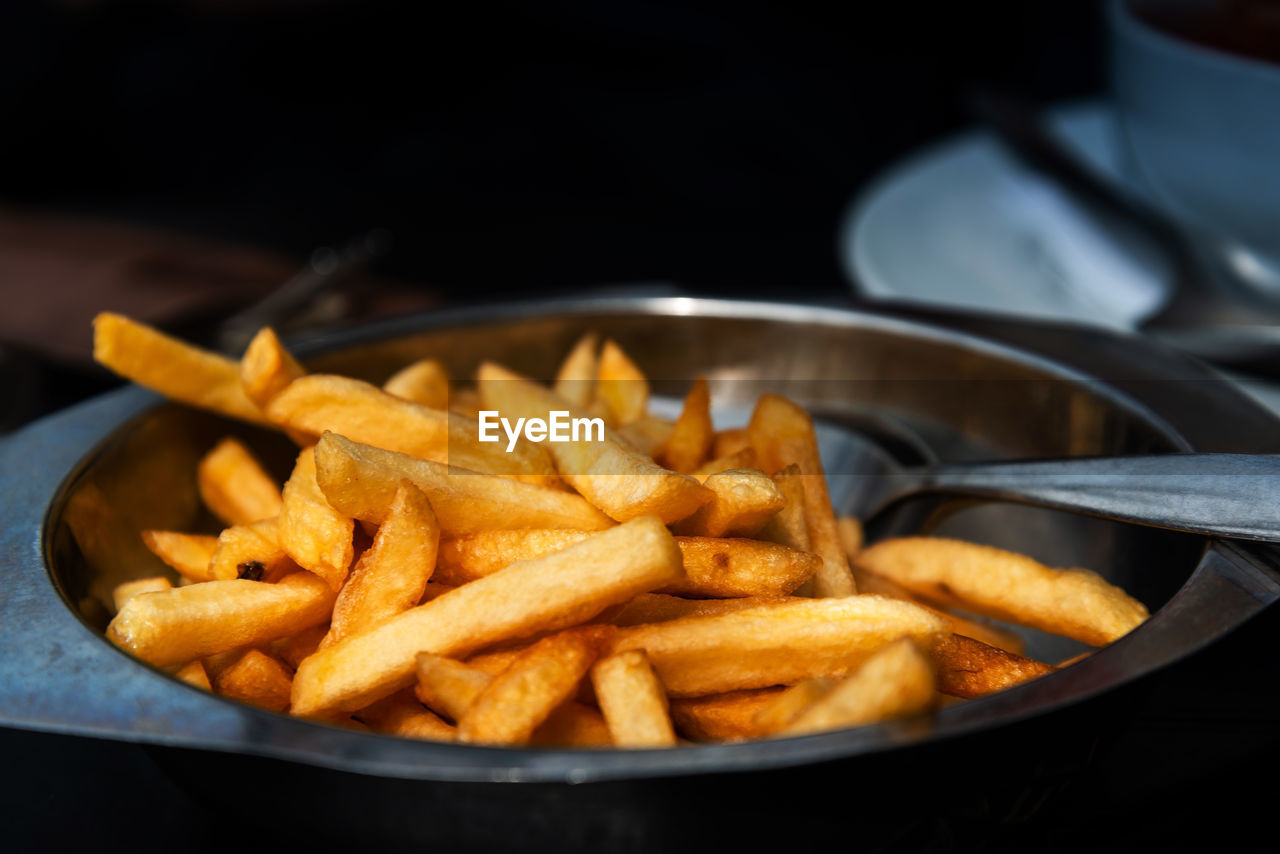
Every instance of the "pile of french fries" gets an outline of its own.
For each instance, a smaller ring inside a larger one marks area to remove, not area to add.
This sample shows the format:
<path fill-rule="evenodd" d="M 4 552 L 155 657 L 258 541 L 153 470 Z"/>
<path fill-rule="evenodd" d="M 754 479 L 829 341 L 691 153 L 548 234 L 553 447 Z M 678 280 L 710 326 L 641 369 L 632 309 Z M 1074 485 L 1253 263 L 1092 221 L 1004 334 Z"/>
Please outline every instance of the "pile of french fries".
<path fill-rule="evenodd" d="M 194 473 L 204 504 L 225 526 L 218 534 L 146 529 L 139 536 L 176 574 L 120 584 L 107 637 L 133 655 L 206 690 L 274 711 L 402 736 L 478 744 L 642 748 L 809 733 L 926 713 L 943 703 L 983 696 L 1052 672 L 1056 667 L 1024 657 L 1020 635 L 986 616 L 1104 646 L 1134 628 L 1148 616 L 1143 605 L 1088 570 L 1048 568 L 1027 557 L 959 541 L 914 536 L 863 546 L 859 523 L 833 513 L 811 418 L 798 404 L 774 394 L 762 395 L 746 428 L 716 430 L 707 381 L 697 378 L 674 421 L 651 415 L 646 377 L 617 344 L 588 334 L 567 355 L 553 385 L 538 384 L 494 363 L 480 366 L 474 388 L 458 388 L 435 360 L 412 363 L 378 387 L 349 377 L 307 373 L 266 327 L 238 361 L 195 348 L 116 314 L 95 321 L 95 358 L 115 372 L 179 401 L 286 432 L 301 448 L 290 477 L 280 486 L 240 442 L 228 437 L 209 450 Z M 478 412 L 532 420 L 559 411 L 604 422 L 598 436 L 563 442 L 480 442 Z"/>

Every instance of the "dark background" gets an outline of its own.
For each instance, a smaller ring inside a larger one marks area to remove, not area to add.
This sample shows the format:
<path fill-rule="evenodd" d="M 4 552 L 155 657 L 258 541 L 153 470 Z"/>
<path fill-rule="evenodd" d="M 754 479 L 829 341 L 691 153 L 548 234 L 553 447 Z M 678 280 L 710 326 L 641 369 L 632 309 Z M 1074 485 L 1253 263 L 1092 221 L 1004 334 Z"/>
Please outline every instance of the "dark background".
<path fill-rule="evenodd" d="M 0 205 L 18 212 L 77 214 L 243 243 L 298 257 L 376 226 L 393 232 L 394 246 L 376 272 L 457 302 L 570 292 L 612 283 L 665 280 L 697 293 L 838 299 L 847 286 L 836 260 L 835 234 L 842 212 L 870 178 L 898 158 L 971 123 L 964 99 L 977 88 L 1007 89 L 1043 104 L 1097 94 L 1105 88 L 1103 25 L 1096 2 L 844 3 L 562 3 L 404 4 L 385 2 L 0 2 Z M 1277 746 L 1275 655 L 1276 617 L 1268 615 L 1193 662 L 1156 678 L 1137 697 L 1137 719 L 1055 802 L 1021 808 L 1017 822 L 982 816 L 961 835 L 928 838 L 931 846 L 1035 850 L 1181 850 L 1207 832 L 1232 845 L 1268 826 Z M 7 765 L 0 789 L 0 830 L 22 850 L 253 848 L 274 838 L 240 838 L 176 786 L 135 746 L 0 730 L 0 753 Z M 96 391 L 96 383 L 54 371 L 34 413 Z M 249 781 L 245 800 L 254 809 L 270 809 L 271 793 L 254 792 Z"/>

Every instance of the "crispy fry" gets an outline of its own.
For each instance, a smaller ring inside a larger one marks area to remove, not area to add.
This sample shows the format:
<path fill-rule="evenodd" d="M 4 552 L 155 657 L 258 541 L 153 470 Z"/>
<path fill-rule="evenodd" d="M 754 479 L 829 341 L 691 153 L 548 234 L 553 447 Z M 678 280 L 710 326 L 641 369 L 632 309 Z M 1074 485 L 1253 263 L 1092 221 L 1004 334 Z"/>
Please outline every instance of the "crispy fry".
<path fill-rule="evenodd" d="M 210 574 L 214 580 L 240 579 L 274 581 L 298 568 L 278 544 L 278 524 L 276 519 L 268 519 L 248 525 L 237 525 L 224 529 L 218 538 L 218 542 L 210 562 Z"/>
<path fill-rule="evenodd" d="M 213 691 L 212 686 L 202 661 L 195 660 L 178 669 L 174 675 L 188 684 L 206 691 Z"/>
<path fill-rule="evenodd" d="M 586 409 L 595 397 L 595 386 L 598 369 L 597 349 L 598 345 L 598 335 L 588 332 L 581 337 L 563 361 L 558 371 L 554 385 L 554 391 L 576 408 Z"/>
<path fill-rule="evenodd" d="M 608 747 L 613 745 L 612 736 L 602 714 L 593 708 L 571 700 L 554 709 L 548 717 L 533 733 L 529 743 L 534 746 L 587 748 L 592 747 Z"/>
<path fill-rule="evenodd" d="M 358 712 L 354 717 L 376 731 L 404 737 L 438 741 L 453 741 L 456 737 L 455 729 L 416 700 L 412 691 L 401 691 L 377 702 Z"/>
<path fill-rule="evenodd" d="M 686 517 L 711 498 L 711 493 L 691 478 L 662 468 L 632 448 L 613 431 L 605 428 L 602 441 L 559 442 L 550 445 L 550 451 L 563 478 L 590 502 L 615 520 L 624 521 L 646 515 L 658 515 L 666 524 Z M 486 363 L 479 369 L 478 384 L 486 407 L 503 413 L 504 417 L 548 418 L 551 411 L 567 411 L 570 418 L 581 417 L 568 403 L 549 390 L 494 364 Z"/>
<path fill-rule="evenodd" d="M 522 744 L 528 742 L 534 731 L 556 708 L 570 698 L 581 680 L 596 659 L 603 644 L 607 641 L 611 627 L 593 626 L 564 631 L 541 640 L 527 650 L 499 675 L 477 696 L 458 721 L 458 740 L 462 742 L 496 744 Z"/>
<path fill-rule="evenodd" d="M 766 688 L 708 695 L 701 697 L 672 699 L 670 703 L 670 711 L 676 730 L 684 737 L 694 741 L 739 741 L 768 735 L 754 722 L 759 710 L 769 704 L 784 689 L 778 688 Z"/>
<path fill-rule="evenodd" d="M 332 507 L 321 490 L 317 481 L 314 448 L 305 448 L 299 454 L 293 471 L 284 488 L 284 501 L 277 527 L 277 537 L 280 548 L 297 564 L 326 580 L 335 591 L 342 587 L 354 556 L 354 520 Z"/>
<path fill-rule="evenodd" d="M 482 404 L 479 394 L 476 390 L 467 388 L 453 391 L 450 397 L 449 411 L 473 421 L 477 420 Z"/>
<path fill-rule="evenodd" d="M 240 646 L 259 644 L 299 632 L 328 619 L 335 594 L 324 582 L 309 573 L 298 572 L 274 584 L 242 580 L 215 581 L 140 595 L 128 601 L 106 630 L 108 639 L 137 657 L 159 666 L 177 665 Z"/>
<path fill-rule="evenodd" d="M 690 476 L 702 483 L 713 474 L 734 469 L 755 469 L 757 458 L 754 450 L 748 446 L 727 455 L 711 459 L 689 474 Z"/>
<path fill-rule="evenodd" d="M 818 677 L 800 682 L 775 695 L 757 711 L 754 721 L 762 734 L 770 734 L 783 729 L 809 707 L 829 694 L 838 681 L 829 677 Z"/>
<path fill-rule="evenodd" d="M 674 525 L 677 533 L 693 536 L 716 537 L 744 537 L 753 535 L 761 529 L 767 521 L 784 507 L 786 499 L 772 479 L 761 471 L 732 469 L 710 475 L 704 482 L 704 486 L 712 492 L 712 498 L 691 516 Z"/>
<path fill-rule="evenodd" d="M 864 545 L 864 533 L 860 520 L 850 516 L 839 516 L 837 520 L 837 526 L 842 546 L 848 559 L 853 562 L 856 556 L 862 549 Z"/>
<path fill-rule="evenodd" d="M 450 381 L 447 372 L 437 359 L 424 359 L 412 363 L 398 371 L 385 381 L 382 388 L 386 393 L 438 410 L 445 410 L 449 409 L 450 391 Z"/>
<path fill-rule="evenodd" d="M 693 617 L 622 629 L 606 654 L 644 648 L 671 697 L 686 697 L 797 682 L 807 678 L 843 675 L 881 646 L 906 636 L 928 647 L 947 630 L 943 621 L 929 611 L 912 604 L 873 595 L 820 599 L 798 599 L 784 603 L 715 616 Z"/>
<path fill-rule="evenodd" d="M 814 578 L 814 593 L 818 596 L 848 596 L 856 591 L 839 536 L 821 463 L 817 441 L 811 418 L 801 407 L 778 395 L 766 394 L 759 399 L 748 427 L 748 436 L 762 468 L 767 471 L 778 471 L 793 463 L 799 467 L 805 498 L 805 513 L 812 549 L 823 558 L 823 565 Z"/>
<path fill-rule="evenodd" d="M 652 458 L 668 440 L 674 428 L 673 422 L 656 416 L 646 415 L 627 424 L 617 428 L 617 435 L 638 452 Z"/>
<path fill-rule="evenodd" d="M 345 638 L 369 629 L 388 618 L 416 606 L 420 600 L 435 566 L 439 537 L 439 528 L 427 497 L 408 481 L 404 481 L 397 492 L 386 520 L 380 527 L 370 548 L 366 550 L 339 593 L 334 607 L 330 632 L 320 646 L 325 648 Z"/>
<path fill-rule="evenodd" d="M 773 476 L 774 481 L 786 501 L 782 509 L 768 520 L 757 536 L 763 539 L 805 551 L 811 551 L 811 544 L 805 512 L 805 500 L 802 476 L 797 465 L 791 464 Z"/>
<path fill-rule="evenodd" d="M 676 596 L 658 593 L 638 595 L 612 616 L 609 621 L 615 625 L 621 627 L 663 622 L 688 617 L 713 616 L 792 601 L 793 597 L 747 597 L 727 599 L 687 599 Z"/>
<path fill-rule="evenodd" d="M 521 439 L 508 454 L 505 442 L 483 443 L 479 441 L 478 422 L 445 410 L 434 409 L 388 393 L 366 382 L 330 374 L 314 374 L 298 379 L 273 398 L 265 412 L 275 424 L 317 437 L 329 430 L 351 440 L 472 471 L 508 475 L 540 484 L 557 480 L 551 460 L 540 446 Z"/>
<path fill-rule="evenodd" d="M 321 642 L 327 633 L 329 628 L 327 623 L 322 623 L 310 627 L 288 637 L 278 639 L 272 642 L 269 649 L 271 653 L 282 660 L 291 668 L 296 670 L 300 662 L 317 651 Z"/>
<path fill-rule="evenodd" d="M 705 461 L 713 440 L 713 428 L 710 410 L 710 393 L 705 377 L 696 378 L 692 388 L 685 399 L 681 414 L 674 424 L 671 434 L 655 456 L 656 461 L 668 468 L 681 473 L 692 473 Z"/>
<path fill-rule="evenodd" d="M 750 440 L 746 428 L 730 428 L 716 432 L 714 436 L 710 454 L 713 459 L 729 457 L 751 447 Z M 755 466 L 754 462 L 750 465 Z"/>
<path fill-rule="evenodd" d="M 930 651 L 937 670 L 938 691 L 957 697 L 973 698 L 1008 688 L 1055 671 L 1055 667 L 998 648 L 959 634 L 950 634 L 938 641 Z"/>
<path fill-rule="evenodd" d="M 664 588 L 663 592 L 684 595 L 717 597 L 776 596 L 789 592 L 814 573 L 821 562 L 816 556 L 774 544 L 745 539 L 692 537 L 680 536 L 675 539 L 680 548 L 686 577 Z M 513 563 L 554 553 L 589 536 L 588 532 L 548 529 L 521 531 L 489 531 L 447 541 L 441 545 L 437 578 L 445 583 L 462 584 L 494 573 Z"/>
<path fill-rule="evenodd" d="M 172 589 L 172 584 L 167 577 L 160 576 L 139 579 L 122 583 L 116 586 L 113 591 L 113 602 L 117 613 L 128 600 L 139 594 Z"/>
<path fill-rule="evenodd" d="M 649 387 L 647 378 L 616 342 L 607 339 L 600 353 L 595 398 L 602 403 L 612 422 L 616 425 L 625 425 L 638 419 L 645 414 L 648 405 Z"/>
<path fill-rule="evenodd" d="M 123 377 L 180 402 L 258 424 L 268 423 L 258 408 L 246 395 L 241 384 L 238 363 L 221 355 L 194 347 L 121 315 L 103 312 L 94 319 L 94 357 L 96 361 Z"/>
<path fill-rule="evenodd" d="M 462 473 L 437 463 L 357 443 L 332 433 L 324 435 L 316 447 L 317 480 L 328 501 L 337 510 L 353 517 L 378 524 L 383 522 L 401 480 L 407 479 L 424 492 L 430 500 L 443 536 L 454 537 L 496 528 L 540 528 L 553 527 L 600 531 L 613 525 L 611 520 L 578 495 L 509 479 Z"/>
<path fill-rule="evenodd" d="M 249 649 L 239 656 L 235 662 L 215 673 L 212 682 L 215 693 L 273 711 L 281 712 L 288 709 L 292 674 L 280 661 L 256 649 Z"/>
<path fill-rule="evenodd" d="M 213 514 L 229 525 L 246 525 L 279 515 L 282 502 L 280 490 L 249 451 L 236 439 L 227 436 L 200 460 L 197 470 L 197 485 L 202 499 Z"/>
<path fill-rule="evenodd" d="M 265 408 L 272 398 L 292 382 L 305 374 L 305 370 L 283 345 L 271 327 L 263 327 L 254 335 L 239 363 L 239 376 L 245 395 L 260 409 Z"/>
<path fill-rule="evenodd" d="M 644 653 L 639 650 L 632 650 L 599 660 L 591 670 L 592 685 L 614 742 L 617 746 L 633 748 L 675 746 L 676 739 L 669 712 L 666 694 Z"/>
<path fill-rule="evenodd" d="M 923 712 L 933 704 L 935 697 L 934 674 L 928 659 L 912 639 L 905 638 L 883 647 L 823 697 L 798 715 L 782 732 L 794 735 L 862 725 Z"/>
<path fill-rule="evenodd" d="M 1147 607 L 1087 569 L 1050 569 L 1031 558 L 992 547 L 941 538 L 909 537 L 880 542 L 860 552 L 858 563 L 928 599 L 1082 641 L 1093 646 L 1105 645 L 1134 629 L 1148 617 Z"/>
<path fill-rule="evenodd" d="M 422 651 L 457 657 L 502 640 L 575 625 L 589 620 L 605 608 L 675 580 L 682 574 L 679 549 L 659 519 L 647 516 L 603 532 L 555 554 L 513 565 L 500 573 L 468 583 L 447 594 L 394 617 L 372 629 L 317 653 L 301 664 L 294 685 L 294 712 L 305 715 L 358 709 L 411 683 L 417 654 Z"/>
<path fill-rule="evenodd" d="M 218 537 L 159 530 L 144 530 L 141 535 L 146 546 L 162 560 L 189 581 L 198 582 L 213 580 L 210 570 L 210 564 L 218 543 Z"/>

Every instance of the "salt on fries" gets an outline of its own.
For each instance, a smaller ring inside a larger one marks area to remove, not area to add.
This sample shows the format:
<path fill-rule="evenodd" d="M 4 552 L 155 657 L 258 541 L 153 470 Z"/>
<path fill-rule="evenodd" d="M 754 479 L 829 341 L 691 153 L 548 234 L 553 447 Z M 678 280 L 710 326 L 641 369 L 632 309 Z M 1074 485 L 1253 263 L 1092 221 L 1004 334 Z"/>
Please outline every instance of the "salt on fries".
<path fill-rule="evenodd" d="M 762 395 L 746 428 L 714 429 L 708 380 L 698 376 L 674 422 L 649 414 L 649 380 L 619 344 L 588 333 L 570 350 L 550 388 L 490 362 L 479 367 L 474 390 L 456 387 L 440 363 L 429 359 L 407 365 L 379 386 L 332 374 L 308 374 L 269 328 L 259 332 L 239 362 L 192 347 L 116 314 L 95 321 L 95 354 L 108 368 L 177 400 L 283 432 L 302 446 L 289 478 L 278 485 L 239 440 L 225 438 L 201 459 L 195 479 L 208 510 L 227 526 L 219 533 L 143 529 L 144 543 L 177 575 L 141 578 L 116 587 L 109 640 L 196 687 L 257 706 L 405 737 L 479 744 L 634 748 L 797 735 L 927 713 L 942 695 L 973 699 L 1051 673 L 1056 667 L 1024 657 L 1020 635 L 982 619 L 987 616 L 1100 645 L 1122 636 L 1147 618 L 1143 605 L 1085 569 L 1052 569 L 1021 555 L 969 543 L 914 536 L 864 546 L 858 520 L 838 517 L 831 506 L 812 420 L 801 406 L 775 394 Z M 482 431 L 485 414 L 509 420 L 599 419 L 601 430 L 543 444 L 529 433 L 493 444 Z"/>

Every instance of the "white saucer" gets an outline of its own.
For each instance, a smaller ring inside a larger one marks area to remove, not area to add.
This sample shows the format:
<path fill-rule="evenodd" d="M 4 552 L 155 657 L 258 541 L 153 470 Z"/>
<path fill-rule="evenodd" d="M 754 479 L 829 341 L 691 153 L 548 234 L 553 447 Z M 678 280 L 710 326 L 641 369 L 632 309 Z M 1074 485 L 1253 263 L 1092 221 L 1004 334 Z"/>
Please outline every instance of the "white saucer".
<path fill-rule="evenodd" d="M 1161 306 L 1170 291 L 1171 274 L 1165 262 L 1122 234 L 1107 231 L 1061 191 L 1017 162 L 988 131 L 971 131 L 909 157 L 873 183 L 851 206 L 838 234 L 841 261 L 855 288 L 867 297 L 1030 318 L 1082 323 L 1129 331 Z M 1049 118 L 1052 129 L 1103 175 L 1133 193 L 1141 192 L 1125 177 L 1114 131 L 1114 116 L 1106 102 L 1092 101 L 1053 110 Z"/>

